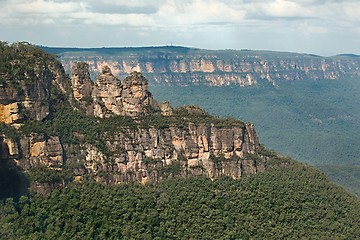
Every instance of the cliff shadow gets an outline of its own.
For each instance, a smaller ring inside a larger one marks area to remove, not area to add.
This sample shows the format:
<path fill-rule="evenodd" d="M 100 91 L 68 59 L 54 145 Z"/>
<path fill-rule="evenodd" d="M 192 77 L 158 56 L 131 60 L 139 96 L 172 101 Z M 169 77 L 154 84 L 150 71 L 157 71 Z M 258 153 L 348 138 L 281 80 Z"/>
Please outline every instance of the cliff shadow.
<path fill-rule="evenodd" d="M 15 160 L 10 157 L 8 145 L 2 140 L 4 140 L 2 136 L 0 136 L 0 199 L 13 198 L 16 200 L 18 200 L 20 196 L 27 194 L 29 186 L 30 186 L 28 178 L 26 176 L 20 169 L 16 164 Z"/>
<path fill-rule="evenodd" d="M 28 189 L 30 185 L 29 181 L 25 175 L 18 169 L 1 169 L 0 172 L 0 199 L 13 198 L 17 200 L 21 197 L 19 196 L 25 195 L 28 193 Z"/>

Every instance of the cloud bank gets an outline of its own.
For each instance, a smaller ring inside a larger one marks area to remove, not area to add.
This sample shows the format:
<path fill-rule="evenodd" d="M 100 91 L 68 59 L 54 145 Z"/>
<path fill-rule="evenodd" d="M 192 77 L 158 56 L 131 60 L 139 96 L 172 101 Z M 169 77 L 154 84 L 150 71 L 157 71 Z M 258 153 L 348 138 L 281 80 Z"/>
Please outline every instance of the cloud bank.
<path fill-rule="evenodd" d="M 153 45 L 168 44 L 173 41 L 178 44 L 207 48 L 264 48 L 276 50 L 308 51 L 329 54 L 336 51 L 346 51 L 359 52 L 356 48 L 360 33 L 360 1 L 350 0 L 337 1 L 333 0 L 155 0 L 134 0 L 130 1 L 96 0 L 83 1 L 61 0 L 0 0 L 1 5 L 0 18 L 0 26 L 3 30 L 0 36 L 3 40 L 14 41 L 18 40 L 39 41 L 35 43 L 50 45 L 94 46 Z M 332 45 L 341 40 L 347 47 L 340 48 Z"/>

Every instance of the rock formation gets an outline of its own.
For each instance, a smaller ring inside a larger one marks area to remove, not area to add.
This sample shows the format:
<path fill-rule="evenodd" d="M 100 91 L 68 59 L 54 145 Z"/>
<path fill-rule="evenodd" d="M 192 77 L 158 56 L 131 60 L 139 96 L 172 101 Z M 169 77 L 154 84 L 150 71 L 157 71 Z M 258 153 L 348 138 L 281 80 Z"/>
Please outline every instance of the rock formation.
<path fill-rule="evenodd" d="M 4 137 L 2 136 L 0 136 L 0 170 L 7 169 L 8 167 L 8 161 L 10 157 L 9 147 L 8 146 L 6 142 L 4 142 Z"/>
<path fill-rule="evenodd" d="M 22 169 L 27 170 L 40 165 L 55 169 L 60 169 L 64 163 L 65 160 L 62 145 L 58 136 L 46 136 L 43 134 L 33 133 L 29 136 L 23 136 L 20 142 L 20 151 L 25 161 L 19 161 L 18 164 Z"/>
<path fill-rule="evenodd" d="M 132 72 L 129 77 L 125 78 L 123 82 L 122 91 L 122 99 L 124 111 L 124 115 L 135 116 L 143 114 L 147 114 L 154 110 L 158 108 L 156 101 L 152 97 L 151 93 L 148 90 L 148 82 L 146 78 L 142 74 L 138 72 Z"/>
<path fill-rule="evenodd" d="M 18 124 L 27 119 L 32 120 L 42 120 L 50 113 L 50 88 L 52 77 L 51 72 L 47 69 L 42 69 L 42 66 L 39 66 L 39 74 L 32 70 L 24 73 L 24 79 L 19 80 L 15 80 L 10 76 L 5 77 L 5 84 L 0 87 L 0 120 L 9 124 Z"/>
<path fill-rule="evenodd" d="M 20 129 L 6 139 L 6 143 L 1 141 L 3 150 L 7 145 L 8 153 L 22 170 L 32 172 L 44 168 L 52 171 L 50 176 L 56 176 L 65 171 L 70 169 L 74 180 L 79 181 L 87 177 L 93 177 L 100 181 L 113 183 L 139 181 L 144 183 L 148 181 L 158 181 L 166 177 L 178 175 L 201 174 L 213 178 L 224 175 L 238 178 L 245 174 L 252 174 L 266 170 L 266 158 L 251 158 L 260 146 L 253 125 L 239 121 L 226 122 L 211 116 L 196 106 L 173 109 L 167 101 L 159 107 L 148 90 L 148 81 L 140 72 L 133 72 L 121 82 L 112 73 L 109 67 L 105 66 L 93 85 L 90 80 L 87 63 L 75 63 L 71 80 L 64 75 L 64 71 L 54 59 L 50 64 L 36 65 L 36 70 L 28 70 L 25 79 L 19 80 L 20 88 L 9 80 L 0 87 L 0 122 L 4 123 L 0 129 L 0 134 L 8 135 L 13 126 L 28 124 L 28 120 L 35 120 L 34 125 L 30 124 Z M 88 114 L 80 117 L 86 120 L 70 124 L 68 119 L 56 120 L 57 103 L 71 111 L 70 116 L 80 110 Z M 43 185 L 43 180 L 37 180 L 33 188 L 42 192 L 49 188 L 64 184 L 59 182 Z M 109 125 L 101 127 L 94 126 L 94 124 L 103 124 L 107 120 Z M 59 181 L 60 178 L 55 177 L 53 181 Z M 62 125 L 70 126 L 64 129 Z M 5 156 L 4 150 L 0 153 Z M 208 72 L 212 69 L 209 65 Z"/>
<path fill-rule="evenodd" d="M 27 180 L 22 173 L 21 170 L 14 160 L 14 156 L 11 150 L 11 146 L 9 146 L 9 140 L 0 135 L 0 194 L 0 199 L 4 199 L 8 198 L 13 197 L 17 198 L 27 192 L 28 184 Z"/>
<path fill-rule="evenodd" d="M 5 123 L 8 124 L 17 124 L 23 122 L 25 117 L 23 111 L 21 110 L 22 104 L 19 102 L 12 102 L 14 103 L 5 104 L 1 104 L 0 107 L 0 121 Z"/>
<path fill-rule="evenodd" d="M 94 104 L 94 115 L 102 118 L 114 115 L 127 116 L 133 117 L 146 114 L 159 108 L 156 102 L 152 97 L 151 94 L 148 90 L 148 82 L 140 73 L 136 72 L 131 73 L 130 76 L 124 79 L 123 83 L 112 74 L 109 67 L 105 66 L 102 71 L 102 74 L 97 77 L 92 95 Z"/>
<path fill-rule="evenodd" d="M 121 95 L 122 89 L 120 80 L 115 77 L 111 72 L 110 67 L 106 66 L 102 69 L 102 73 L 97 77 L 93 91 L 94 113 L 95 116 L 104 117 L 108 117 L 112 115 L 122 115 L 123 110 Z"/>
<path fill-rule="evenodd" d="M 86 111 L 90 114 L 91 114 L 93 106 L 92 105 L 92 88 L 93 83 L 90 78 L 89 69 L 89 68 L 88 64 L 82 62 L 78 62 L 73 65 L 72 70 L 72 76 L 71 81 L 74 98 L 76 100 L 80 103 L 80 108 L 86 109 Z"/>
<path fill-rule="evenodd" d="M 161 111 L 163 116 L 171 116 L 173 112 L 172 108 L 171 107 L 169 102 L 168 101 L 164 101 L 166 102 L 163 102 L 160 106 Z"/>

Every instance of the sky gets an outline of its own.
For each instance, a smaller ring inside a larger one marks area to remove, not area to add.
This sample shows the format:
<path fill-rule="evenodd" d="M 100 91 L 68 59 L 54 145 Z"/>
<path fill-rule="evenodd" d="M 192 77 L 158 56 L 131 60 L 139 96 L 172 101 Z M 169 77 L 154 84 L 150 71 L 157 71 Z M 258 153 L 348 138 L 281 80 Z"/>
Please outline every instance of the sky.
<path fill-rule="evenodd" d="M 39 45 L 63 47 L 118 47 L 174 45 L 210 49 L 244 49 L 285 51 L 316 54 L 324 56 L 328 56 L 344 53 L 360 54 L 360 0 L 117 0 L 82 0 L 78 1 L 68 0 L 0 0 L 0 40 L 9 42 L 24 41 Z"/>

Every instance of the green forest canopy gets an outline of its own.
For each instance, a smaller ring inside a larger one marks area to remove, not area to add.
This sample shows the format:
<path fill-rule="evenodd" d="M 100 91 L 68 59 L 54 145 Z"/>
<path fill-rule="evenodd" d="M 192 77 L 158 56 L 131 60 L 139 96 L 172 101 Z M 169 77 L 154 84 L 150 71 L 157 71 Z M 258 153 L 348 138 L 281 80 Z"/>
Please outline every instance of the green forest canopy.
<path fill-rule="evenodd" d="M 235 180 L 224 178 L 213 180 L 203 177 L 191 177 L 187 179 L 170 179 L 154 185 L 127 184 L 112 186 L 89 182 L 71 185 L 66 188 L 54 191 L 50 196 L 42 196 L 34 195 L 21 197 L 18 203 L 14 203 L 12 199 L 8 199 L 0 205 L 0 235 L 7 239 L 155 239 L 278 239 L 282 238 L 293 239 L 307 238 L 316 239 L 358 239 L 360 235 L 360 201 L 328 181 L 320 171 L 288 159 L 272 159 L 270 171 Z"/>

